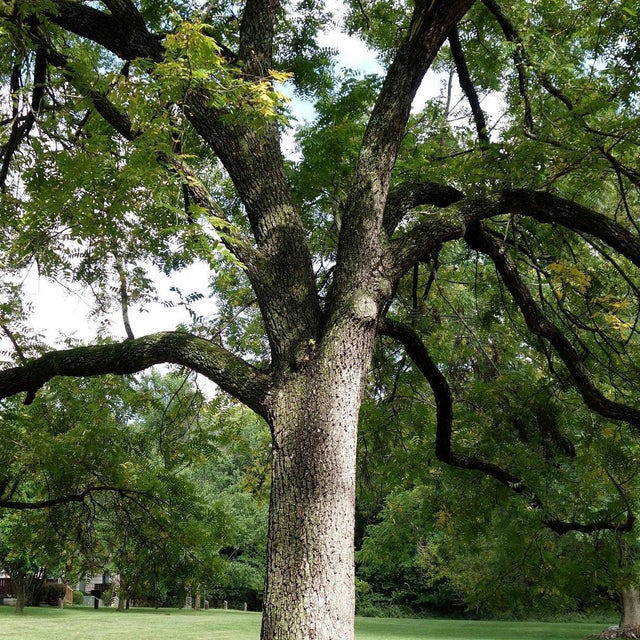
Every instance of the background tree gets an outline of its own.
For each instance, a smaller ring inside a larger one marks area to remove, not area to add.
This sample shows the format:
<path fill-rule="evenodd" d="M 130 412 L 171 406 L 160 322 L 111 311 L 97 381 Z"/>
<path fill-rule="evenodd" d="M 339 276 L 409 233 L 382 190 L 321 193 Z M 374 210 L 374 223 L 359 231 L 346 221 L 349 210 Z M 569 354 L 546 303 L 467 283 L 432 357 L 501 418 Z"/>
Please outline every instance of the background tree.
<path fill-rule="evenodd" d="M 204 398 L 182 374 L 155 375 L 138 380 L 117 378 L 84 380 L 81 398 L 77 387 L 62 379 L 50 386 L 29 408 L 10 403 L 3 411 L 0 434 L 10 445 L 6 451 L 4 508 L 1 515 L 2 567 L 11 574 L 13 585 L 24 595 L 23 583 L 30 580 L 36 585 L 47 575 L 57 575 L 75 583 L 81 575 L 108 569 L 121 575 L 126 597 L 166 604 L 169 594 L 174 604 L 183 604 L 184 584 L 219 582 L 225 564 L 217 552 L 230 534 L 228 520 L 217 502 L 205 505 L 202 491 L 190 477 L 214 452 L 210 428 L 200 420 Z M 20 608 L 26 603 L 24 597 L 17 602 Z"/>
<path fill-rule="evenodd" d="M 567 519 L 546 502 L 546 475 L 530 474 L 502 453 L 502 438 L 488 444 L 456 432 L 465 407 L 457 402 L 455 370 L 443 366 L 465 343 L 454 340 L 434 351 L 435 326 L 406 323 L 398 293 L 405 280 L 419 283 L 424 264 L 436 264 L 440 249 L 451 244 L 465 265 L 486 265 L 486 279 L 440 284 L 444 289 L 490 287 L 503 314 L 475 307 L 469 295 L 464 315 L 485 316 L 487 325 L 477 380 L 491 387 L 492 347 L 510 331 L 521 333 L 531 372 L 575 387 L 583 403 L 598 417 L 600 443 L 610 438 L 603 425 L 612 421 L 622 430 L 640 427 L 640 414 L 632 402 L 638 379 L 636 313 L 640 251 L 635 216 L 637 205 L 637 7 L 629 0 L 594 7 L 592 3 L 516 2 L 505 9 L 493 0 L 346 4 L 346 26 L 374 48 L 385 68 L 380 80 L 342 82 L 315 41 L 319 27 L 329 19 L 322 4 L 284 5 L 268 0 L 200 5 L 178 2 L 16 0 L 4 7 L 2 26 L 3 75 L 9 87 L 1 180 L 4 184 L 2 252 L 10 275 L 5 288 L 15 290 L 18 270 L 35 260 L 45 276 L 78 281 L 93 288 L 99 308 L 120 307 L 127 340 L 46 353 L 29 361 L 19 358 L 24 337 L 8 319 L 6 333 L 20 361 L 0 374 L 2 396 L 25 392 L 28 404 L 53 377 L 132 373 L 159 363 L 175 363 L 205 375 L 269 423 L 273 456 L 266 584 L 262 638 L 353 638 L 353 541 L 357 422 L 377 335 L 400 343 L 431 387 L 436 405 L 435 455 L 447 464 L 485 473 L 525 498 L 548 528 L 558 533 L 632 529 L 632 508 L 597 510 L 589 520 Z M 198 258 L 230 289 L 217 290 L 221 315 L 192 329 L 136 338 L 128 315 L 130 303 L 154 296 L 143 261 L 153 261 L 168 273 Z M 302 181 L 318 162 L 312 136 L 301 137 L 302 160 L 286 163 L 279 148 L 283 105 L 273 85 L 291 69 L 298 90 L 319 102 L 318 128 L 343 143 L 333 171 L 317 172 L 318 180 Z M 454 108 L 448 91 L 414 116 L 410 108 L 428 69 L 455 70 L 468 107 Z M 482 97 L 500 98 L 499 113 L 490 119 L 482 110 Z M 262 326 L 261 339 L 243 340 L 242 331 Z M 420 290 L 412 287 L 411 309 L 420 312 Z M 343 113 L 356 110 L 351 129 Z M 453 126 L 460 116 L 469 126 Z"/>

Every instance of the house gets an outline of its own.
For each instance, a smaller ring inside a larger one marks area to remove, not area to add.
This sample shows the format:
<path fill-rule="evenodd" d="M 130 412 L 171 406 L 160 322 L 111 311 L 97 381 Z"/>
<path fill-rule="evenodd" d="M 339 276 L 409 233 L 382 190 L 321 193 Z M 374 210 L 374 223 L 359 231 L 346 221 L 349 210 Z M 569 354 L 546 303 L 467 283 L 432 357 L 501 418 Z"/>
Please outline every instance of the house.
<path fill-rule="evenodd" d="M 75 590 L 100 598 L 103 592 L 111 587 L 112 583 L 110 572 L 106 571 L 100 574 L 87 574 L 84 579 L 78 582 Z"/>

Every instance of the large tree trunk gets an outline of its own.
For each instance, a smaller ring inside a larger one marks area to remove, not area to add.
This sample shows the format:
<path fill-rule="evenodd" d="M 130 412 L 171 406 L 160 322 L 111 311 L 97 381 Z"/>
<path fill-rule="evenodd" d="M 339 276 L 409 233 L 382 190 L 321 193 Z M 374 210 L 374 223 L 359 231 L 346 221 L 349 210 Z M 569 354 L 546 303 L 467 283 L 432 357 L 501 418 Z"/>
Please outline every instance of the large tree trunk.
<path fill-rule="evenodd" d="M 636 589 L 626 589 L 621 592 L 621 601 L 622 611 L 620 625 L 621 628 L 626 627 L 640 627 L 640 592 Z"/>
<path fill-rule="evenodd" d="M 341 336 L 323 347 L 310 344 L 302 369 L 285 380 L 273 399 L 273 463 L 269 529 L 267 575 L 261 640 L 349 640 L 353 638 L 354 606 L 354 564 L 353 547 L 355 503 L 355 474 L 357 427 L 364 375 L 370 361 L 374 332 L 355 322 L 340 332 Z"/>

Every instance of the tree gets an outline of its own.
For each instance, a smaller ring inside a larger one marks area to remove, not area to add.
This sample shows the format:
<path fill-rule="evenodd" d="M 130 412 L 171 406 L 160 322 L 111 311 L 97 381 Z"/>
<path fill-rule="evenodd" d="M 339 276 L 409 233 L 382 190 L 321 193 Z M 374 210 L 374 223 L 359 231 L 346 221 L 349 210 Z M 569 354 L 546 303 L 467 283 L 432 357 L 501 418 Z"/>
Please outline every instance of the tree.
<path fill-rule="evenodd" d="M 168 591 L 179 589 L 182 601 L 185 583 L 212 581 L 221 574 L 223 562 L 217 554 L 227 535 L 226 517 L 215 504 L 206 504 L 200 491 L 187 472 L 195 472 L 213 452 L 211 431 L 201 420 L 204 398 L 191 384 L 189 378 L 178 374 L 153 375 L 136 380 L 130 377 L 107 377 L 82 380 L 81 384 L 61 378 L 51 383 L 28 408 L 9 401 L 0 413 L 0 438 L 10 444 L 3 450 L 2 497 L 8 508 L 0 510 L 0 564 L 11 576 L 18 597 L 17 609 L 33 603 L 28 592 L 40 587 L 45 577 L 52 574 L 75 583 L 80 576 L 110 568 L 123 577 L 127 595 L 162 603 Z"/>
<path fill-rule="evenodd" d="M 48 352 L 28 360 L 19 326 L 4 323 L 19 362 L 0 373 L 1 396 L 25 392 L 27 404 L 52 377 L 131 373 L 159 363 L 173 363 L 200 372 L 267 421 L 272 434 L 272 471 L 263 639 L 353 638 L 353 545 L 356 441 L 359 409 L 377 335 L 397 340 L 429 383 L 437 405 L 436 456 L 448 464 L 485 473 L 524 497 L 553 532 L 631 529 L 634 519 L 630 506 L 616 519 L 562 520 L 545 506 L 536 477 L 529 481 L 470 441 L 454 440 L 453 394 L 442 361 L 433 358 L 419 326 L 402 322 L 400 284 L 420 282 L 425 263 L 436 278 L 439 248 L 454 243 L 463 262 L 487 266 L 487 282 L 470 281 L 467 314 L 483 314 L 498 338 L 507 330 L 518 332 L 540 371 L 576 389 L 589 410 L 632 430 L 640 426 L 640 413 L 631 401 L 639 375 L 632 354 L 637 342 L 636 305 L 640 242 L 635 225 L 639 179 L 636 167 L 638 8 L 629 0 L 617 0 L 602 8 L 581 2 L 515 2 L 506 9 L 493 0 L 347 4 L 346 25 L 376 50 L 385 68 L 383 78 L 341 81 L 315 37 L 328 18 L 322 4 L 281 5 L 273 0 L 248 0 L 244 4 L 135 1 L 16 0 L 5 4 L 2 20 L 3 76 L 9 86 L 1 179 L 4 186 L 2 248 L 14 289 L 19 269 L 36 260 L 45 276 L 75 280 L 94 288 L 100 308 L 120 306 L 128 339 Z M 198 257 L 210 265 L 218 285 L 219 323 L 136 338 L 128 314 L 129 306 L 152 295 L 143 261 L 153 261 L 170 273 Z M 285 114 L 274 84 L 292 70 L 298 91 L 317 99 L 318 121 L 298 139 L 305 158 L 296 163 L 283 159 L 279 142 Z M 425 75 L 434 66 L 457 74 L 468 108 L 457 114 L 447 92 L 413 116 L 410 109 Z M 473 288 L 492 287 L 499 311 L 474 307 Z M 487 117 L 481 98 L 497 94 L 505 104 L 499 116 Z M 340 146 L 331 166 L 317 155 L 332 136 Z M 417 316 L 428 306 L 416 285 L 408 302 Z M 483 364 L 490 368 L 492 341 L 482 344 Z M 470 126 L 453 126 L 461 116 Z"/>

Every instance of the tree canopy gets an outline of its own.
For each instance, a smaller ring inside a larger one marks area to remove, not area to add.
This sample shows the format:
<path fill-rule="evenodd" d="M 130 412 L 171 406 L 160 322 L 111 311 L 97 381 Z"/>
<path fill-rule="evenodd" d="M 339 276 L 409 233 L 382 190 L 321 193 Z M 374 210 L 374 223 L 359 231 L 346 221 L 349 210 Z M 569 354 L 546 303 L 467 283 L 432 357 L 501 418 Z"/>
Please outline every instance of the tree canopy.
<path fill-rule="evenodd" d="M 638 77 L 640 19 L 636 2 L 526 1 L 345 2 L 340 20 L 344 29 L 365 41 L 384 69 L 381 75 L 364 76 L 335 66 L 332 51 L 318 44 L 319 33 L 332 19 L 330 8 L 316 1 L 189 2 L 181 0 L 14 0 L 1 4 L 0 43 L 3 82 L 0 249 L 4 268 L 1 327 L 12 355 L 0 375 L 0 396 L 24 393 L 28 405 L 53 378 L 135 373 L 155 364 L 174 364 L 201 373 L 267 421 L 273 457 L 263 640 L 353 637 L 353 540 L 357 426 L 363 395 L 378 382 L 394 390 L 394 371 L 411 366 L 433 397 L 435 456 L 444 463 L 485 474 L 521 496 L 545 526 L 556 533 L 632 530 L 635 518 L 622 475 L 612 468 L 604 480 L 609 489 L 603 505 L 565 510 L 553 497 L 563 489 L 558 477 L 589 451 L 588 440 L 602 447 L 640 428 L 637 400 L 640 239 L 638 232 Z M 126 340 L 103 336 L 91 344 L 50 351 L 28 331 L 28 310 L 19 301 L 23 270 L 35 264 L 43 277 L 80 284 L 94 293 L 96 313 L 119 309 Z M 155 298 L 150 264 L 170 274 L 198 260 L 211 269 L 212 313 L 172 332 L 135 336 L 128 311 Z M 286 82 L 315 105 L 315 121 L 295 127 L 279 87 Z M 529 470 L 525 453 L 510 455 L 510 446 L 541 449 L 547 466 Z M 585 416 L 583 431 L 565 435 L 567 406 Z M 299 155 L 285 159 L 280 145 L 283 132 L 293 127 Z M 421 105 L 415 101 L 420 85 L 442 80 L 441 92 Z M 373 360 L 374 352 L 392 345 L 391 357 Z"/>

